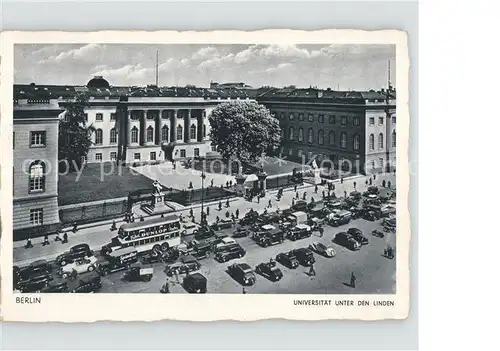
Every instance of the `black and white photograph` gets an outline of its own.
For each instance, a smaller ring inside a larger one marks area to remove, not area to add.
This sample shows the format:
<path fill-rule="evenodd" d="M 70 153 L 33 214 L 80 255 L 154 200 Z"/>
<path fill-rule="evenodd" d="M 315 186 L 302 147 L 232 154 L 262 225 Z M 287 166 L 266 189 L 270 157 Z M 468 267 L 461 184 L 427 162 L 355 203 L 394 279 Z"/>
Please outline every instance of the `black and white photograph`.
<path fill-rule="evenodd" d="M 397 117 L 396 45 L 372 43 L 279 44 L 99 43 L 18 43 L 13 46 L 12 165 L 12 289 L 14 296 L 74 293 L 119 294 L 141 293 L 165 296 L 194 293 L 202 294 L 263 295 L 294 294 L 294 305 L 308 304 L 299 296 L 396 295 L 400 228 L 396 223 L 397 213 L 396 151 Z M 392 302 L 380 299 L 380 307 Z"/>

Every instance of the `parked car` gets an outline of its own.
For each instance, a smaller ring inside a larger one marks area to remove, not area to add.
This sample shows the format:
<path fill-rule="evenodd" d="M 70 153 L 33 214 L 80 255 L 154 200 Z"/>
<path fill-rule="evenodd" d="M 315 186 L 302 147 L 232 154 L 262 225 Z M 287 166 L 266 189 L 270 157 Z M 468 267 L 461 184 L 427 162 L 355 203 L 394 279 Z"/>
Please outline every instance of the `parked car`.
<path fill-rule="evenodd" d="M 260 236 L 257 242 L 260 246 L 265 247 L 282 243 L 285 239 L 285 235 L 283 231 L 279 229 L 275 229 L 275 230 L 268 232 L 263 232 L 265 233 L 261 236 Z"/>
<path fill-rule="evenodd" d="M 73 263 L 75 260 L 83 258 L 88 257 L 94 256 L 94 252 L 90 248 L 89 244 L 79 244 L 72 247 L 66 252 L 56 257 L 56 263 L 61 266 L 64 266 L 69 263 Z"/>
<path fill-rule="evenodd" d="M 293 228 L 287 233 L 287 237 L 288 239 L 293 241 L 301 239 L 311 237 L 312 233 L 310 226 L 302 224 L 298 225 Z"/>
<path fill-rule="evenodd" d="M 49 283 L 52 279 L 52 276 L 48 272 L 44 272 L 40 271 L 34 275 L 29 276 L 27 279 L 19 281 L 13 286 L 18 290 L 23 293 L 29 293 L 38 292 L 44 289 Z"/>
<path fill-rule="evenodd" d="M 309 249 L 325 257 L 333 257 L 337 254 L 336 253 L 335 249 L 331 246 L 327 246 L 320 242 L 313 242 L 313 243 L 309 245 Z"/>
<path fill-rule="evenodd" d="M 95 256 L 90 256 L 92 257 L 78 259 L 73 262 L 66 265 L 60 268 L 59 273 L 63 278 L 68 278 L 75 270 L 77 275 L 86 272 L 91 272 L 95 270 L 97 264 L 97 260 Z"/>
<path fill-rule="evenodd" d="M 347 232 L 349 234 L 360 244 L 363 245 L 368 245 L 369 243 L 368 238 L 367 238 L 363 235 L 361 230 L 357 228 L 349 228 Z"/>
<path fill-rule="evenodd" d="M 255 271 L 256 273 L 261 275 L 274 282 L 279 281 L 283 276 L 283 274 L 281 270 L 277 267 L 276 262 L 272 261 L 261 263 L 256 267 Z"/>
<path fill-rule="evenodd" d="M 99 263 L 97 266 L 97 272 L 102 276 L 106 276 L 106 275 L 120 271 L 127 270 L 130 265 L 130 263 L 126 263 L 114 262 L 104 261 L 106 262 Z"/>
<path fill-rule="evenodd" d="M 337 211 L 333 216 L 328 219 L 328 224 L 335 227 L 343 225 L 350 223 L 352 215 L 350 211 Z"/>
<path fill-rule="evenodd" d="M 301 211 L 306 212 L 308 209 L 308 205 L 307 201 L 301 200 L 299 200 L 291 207 L 293 211 Z"/>
<path fill-rule="evenodd" d="M 207 278 L 200 273 L 196 272 L 196 273 L 189 274 L 183 279 L 183 283 L 182 284 L 185 290 L 189 293 L 206 293 L 207 291 Z"/>
<path fill-rule="evenodd" d="M 201 240 L 210 238 L 214 236 L 215 234 L 215 233 L 212 228 L 200 228 L 197 233 L 194 234 L 196 240 Z"/>
<path fill-rule="evenodd" d="M 186 222 L 181 224 L 181 234 L 182 236 L 186 236 L 198 233 L 200 226 L 197 224 L 193 222 Z"/>
<path fill-rule="evenodd" d="M 279 253 L 276 257 L 276 261 L 285 266 L 288 268 L 293 269 L 297 268 L 299 265 L 299 263 L 295 254 L 292 249 L 292 251 L 287 252 L 283 253 Z"/>
<path fill-rule="evenodd" d="M 14 266 L 13 268 L 14 280 L 21 281 L 25 280 L 29 280 L 31 277 L 36 276 L 42 274 L 46 274 L 50 275 L 52 267 L 50 263 L 45 260 L 38 260 L 31 263 L 27 266 L 23 267 Z"/>
<path fill-rule="evenodd" d="M 193 240 L 189 245 L 182 244 L 178 246 L 179 252 L 183 255 L 192 255 L 197 259 L 201 259 L 210 257 L 211 253 L 213 252 L 213 248 L 211 242 Z M 185 245 L 182 248 L 181 245 Z"/>
<path fill-rule="evenodd" d="M 199 270 L 201 267 L 201 265 L 195 257 L 191 255 L 181 256 L 179 261 L 165 267 L 165 272 L 167 276 L 172 276 L 176 274 L 183 274 Z"/>
<path fill-rule="evenodd" d="M 216 244 L 215 249 L 215 251 L 223 250 L 226 247 L 232 245 L 237 244 L 234 238 L 230 237 L 223 237 L 220 242 Z"/>
<path fill-rule="evenodd" d="M 78 281 L 78 285 L 73 289 L 69 292 L 76 293 L 92 293 L 96 292 L 100 290 L 102 286 L 101 282 L 101 278 L 96 272 L 92 272 L 81 276 Z"/>
<path fill-rule="evenodd" d="M 230 261 L 231 259 L 240 258 L 244 256 L 245 256 L 246 252 L 239 244 L 233 244 L 233 245 L 225 247 L 224 249 L 217 252 L 214 257 L 219 263 Z"/>
<path fill-rule="evenodd" d="M 248 229 L 242 227 L 238 227 L 233 233 L 232 237 L 235 238 L 240 238 L 247 237 L 249 234 L 250 233 Z"/>
<path fill-rule="evenodd" d="M 230 265 L 227 269 L 227 271 L 231 277 L 238 281 L 244 285 L 249 285 L 249 286 L 253 285 L 256 281 L 256 277 L 252 269 L 248 264 L 244 263 L 237 263 Z"/>
<path fill-rule="evenodd" d="M 60 281 L 56 283 L 52 282 L 50 282 L 40 291 L 43 293 L 66 293 L 70 292 L 67 281 Z"/>
<path fill-rule="evenodd" d="M 225 219 L 220 219 L 219 222 L 213 224 L 212 226 L 213 230 L 219 231 L 219 230 L 232 228 L 233 224 L 233 222 L 231 219 L 223 218 Z"/>
<path fill-rule="evenodd" d="M 239 224 L 242 225 L 248 225 L 252 224 L 256 222 L 259 215 L 257 211 L 250 211 L 245 214 L 244 217 L 239 220 Z"/>
<path fill-rule="evenodd" d="M 152 266 L 145 266 L 137 265 L 136 263 L 136 265 L 129 267 L 126 271 L 123 276 L 123 279 L 127 281 L 146 281 L 144 282 L 151 281 L 151 280 L 153 276 L 154 270 Z"/>
<path fill-rule="evenodd" d="M 306 248 L 301 248 L 293 250 L 292 250 L 297 259 L 297 260 L 301 265 L 306 266 L 310 266 L 315 263 L 315 259 L 313 253 L 310 249 Z"/>
<path fill-rule="evenodd" d="M 371 194 L 375 194 L 375 195 L 379 193 L 379 188 L 376 186 L 369 186 L 367 190 L 368 193 Z"/>
<path fill-rule="evenodd" d="M 361 246 L 358 241 L 355 240 L 351 235 L 346 232 L 341 232 L 336 234 L 333 240 L 336 244 L 343 246 L 353 251 L 358 251 L 361 247 Z"/>

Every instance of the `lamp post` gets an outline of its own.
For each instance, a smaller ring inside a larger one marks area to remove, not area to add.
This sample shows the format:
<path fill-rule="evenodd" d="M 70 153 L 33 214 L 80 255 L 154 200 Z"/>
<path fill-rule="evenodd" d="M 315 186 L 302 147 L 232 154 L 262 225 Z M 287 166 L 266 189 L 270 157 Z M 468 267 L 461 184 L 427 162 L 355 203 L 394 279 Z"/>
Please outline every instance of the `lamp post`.
<path fill-rule="evenodd" d="M 201 186 L 202 184 L 201 192 L 202 190 L 201 197 L 201 224 L 204 225 L 205 219 L 204 221 L 205 216 L 204 211 L 204 181 L 206 177 L 204 170 L 203 168 L 201 176 Z"/>

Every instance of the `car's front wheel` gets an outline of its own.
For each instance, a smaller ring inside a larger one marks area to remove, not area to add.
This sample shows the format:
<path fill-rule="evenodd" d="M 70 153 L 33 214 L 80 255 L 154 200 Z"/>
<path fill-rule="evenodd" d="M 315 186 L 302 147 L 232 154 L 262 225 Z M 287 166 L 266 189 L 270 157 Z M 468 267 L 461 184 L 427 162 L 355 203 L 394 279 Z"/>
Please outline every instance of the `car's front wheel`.
<path fill-rule="evenodd" d="M 90 272 L 94 271 L 95 267 L 92 265 L 91 264 L 88 268 L 89 273 Z"/>

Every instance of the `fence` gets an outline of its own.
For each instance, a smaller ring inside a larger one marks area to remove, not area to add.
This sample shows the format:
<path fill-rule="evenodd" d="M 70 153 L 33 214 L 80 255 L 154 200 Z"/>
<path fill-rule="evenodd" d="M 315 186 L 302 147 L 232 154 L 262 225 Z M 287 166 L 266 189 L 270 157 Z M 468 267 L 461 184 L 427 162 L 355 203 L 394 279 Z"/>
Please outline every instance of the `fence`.
<path fill-rule="evenodd" d="M 124 215 L 127 210 L 127 200 L 119 200 L 121 201 L 109 202 L 105 202 L 98 204 L 77 206 L 68 208 L 60 209 L 59 214 L 60 220 L 62 224 L 71 224 L 76 223 L 80 225 L 114 218 L 121 215 Z"/>
<path fill-rule="evenodd" d="M 165 200 L 175 202 L 187 206 L 195 204 L 201 203 L 202 197 L 202 189 L 193 189 L 189 190 L 185 190 L 174 192 L 169 192 L 165 194 Z M 221 200 L 230 198 L 236 196 L 236 194 L 233 188 L 208 187 L 203 189 L 203 201 L 205 202 Z"/>

